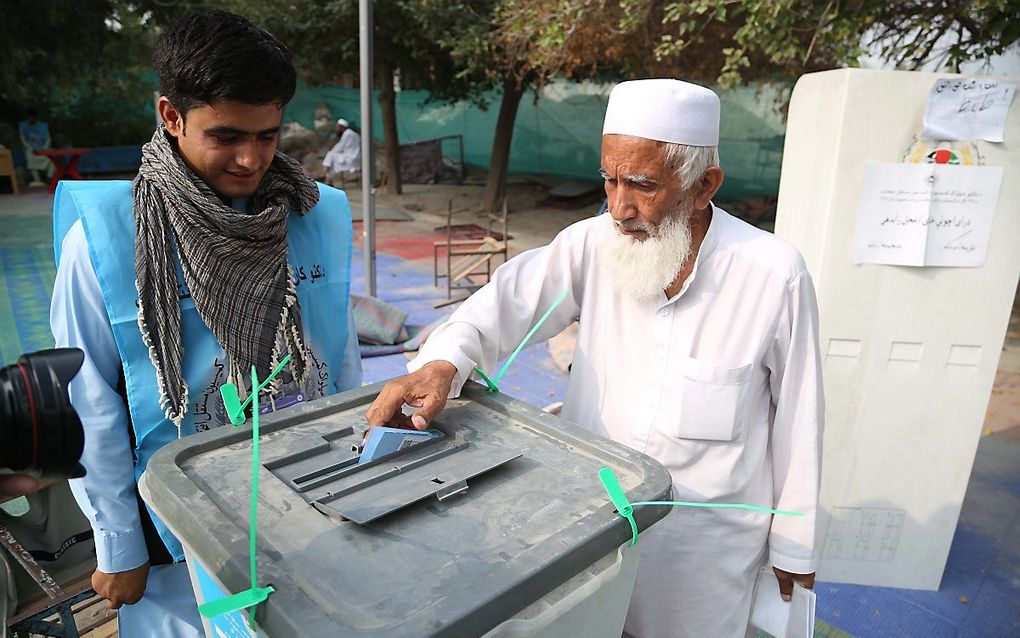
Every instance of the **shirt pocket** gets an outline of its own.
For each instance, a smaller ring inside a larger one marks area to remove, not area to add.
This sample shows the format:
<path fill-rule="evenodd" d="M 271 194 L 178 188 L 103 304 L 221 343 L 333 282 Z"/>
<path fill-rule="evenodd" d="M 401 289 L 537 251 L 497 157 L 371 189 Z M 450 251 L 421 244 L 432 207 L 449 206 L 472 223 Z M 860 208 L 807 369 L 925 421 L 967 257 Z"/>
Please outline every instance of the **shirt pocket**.
<path fill-rule="evenodd" d="M 679 414 L 668 420 L 661 429 L 674 438 L 727 442 L 737 439 L 743 431 L 750 385 L 753 373 L 753 363 L 737 368 L 721 368 L 688 357 L 682 364 L 679 385 Z"/>

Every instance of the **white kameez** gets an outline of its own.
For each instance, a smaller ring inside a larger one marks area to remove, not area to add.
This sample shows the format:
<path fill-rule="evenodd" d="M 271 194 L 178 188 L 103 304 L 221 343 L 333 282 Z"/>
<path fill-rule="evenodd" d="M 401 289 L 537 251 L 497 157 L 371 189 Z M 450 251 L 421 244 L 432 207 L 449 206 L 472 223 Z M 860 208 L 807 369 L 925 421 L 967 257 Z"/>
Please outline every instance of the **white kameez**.
<path fill-rule="evenodd" d="M 469 298 L 430 338 L 408 369 L 414 371 L 433 359 L 448 360 L 458 368 L 452 395 L 456 396 L 476 365 L 490 374 L 564 289 L 570 293 L 532 341 L 547 340 L 579 317 L 580 329 L 562 416 L 573 423 L 654 456 L 672 472 L 676 500 L 748 503 L 804 512 L 804 517 L 776 517 L 747 511 L 678 509 L 641 536 L 642 558 L 625 632 L 638 638 L 744 636 L 755 577 L 763 560 L 793 573 L 815 572 L 814 532 L 819 482 L 823 405 L 815 292 L 800 254 L 788 244 L 715 208 L 692 274 L 674 299 L 643 303 L 615 290 L 606 260 L 599 258 L 601 233 L 614 232 L 609 214 L 580 222 L 562 231 L 549 246 L 529 251 L 498 268 L 491 283 Z"/>
<path fill-rule="evenodd" d="M 347 171 L 359 171 L 361 167 L 361 139 L 360 134 L 348 128 L 342 134 L 339 140 L 324 157 L 323 165 L 331 176 Z"/>

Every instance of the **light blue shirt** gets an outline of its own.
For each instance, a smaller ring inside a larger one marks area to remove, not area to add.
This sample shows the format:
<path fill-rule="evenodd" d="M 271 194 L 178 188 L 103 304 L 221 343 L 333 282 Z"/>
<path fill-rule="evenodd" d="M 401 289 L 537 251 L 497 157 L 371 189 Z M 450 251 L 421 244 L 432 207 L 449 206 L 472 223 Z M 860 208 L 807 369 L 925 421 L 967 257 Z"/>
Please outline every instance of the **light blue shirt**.
<path fill-rule="evenodd" d="M 98 569 L 106 573 L 123 572 L 140 566 L 149 560 L 143 536 L 135 491 L 134 464 L 130 439 L 127 406 L 117 391 L 122 365 L 95 270 L 91 261 L 82 223 L 78 220 L 63 239 L 61 258 L 54 286 L 50 317 L 51 328 L 58 347 L 77 347 L 84 351 L 84 363 L 69 387 L 71 402 L 78 413 L 85 430 L 85 445 L 81 462 L 88 472 L 84 478 L 70 481 L 72 492 L 94 530 Z M 352 311 L 348 303 L 348 339 L 342 367 L 336 375 L 334 386 L 338 392 L 361 386 L 362 372 L 359 347 Z"/>
<path fill-rule="evenodd" d="M 19 124 L 19 133 L 23 144 L 33 150 L 48 148 L 50 143 L 50 134 L 47 122 L 38 121 L 34 124 L 27 121 L 21 121 Z"/>

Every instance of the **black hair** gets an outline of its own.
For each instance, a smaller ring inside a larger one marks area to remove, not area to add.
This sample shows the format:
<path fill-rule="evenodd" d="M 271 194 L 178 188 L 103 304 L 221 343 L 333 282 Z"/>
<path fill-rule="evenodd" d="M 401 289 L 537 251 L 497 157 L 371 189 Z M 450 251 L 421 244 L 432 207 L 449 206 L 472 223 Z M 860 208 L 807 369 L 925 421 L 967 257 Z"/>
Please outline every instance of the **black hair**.
<path fill-rule="evenodd" d="M 36 117 L 37 119 L 39 116 L 38 112 L 35 108 L 30 108 L 25 111 L 26 118 Z"/>
<path fill-rule="evenodd" d="M 272 35 L 241 16 L 221 10 L 213 10 L 185 17 L 174 22 L 159 37 L 155 45 L 153 57 L 155 70 L 159 79 L 159 90 L 183 116 L 192 108 L 221 99 L 256 105 L 278 103 L 282 108 L 293 96 L 296 89 L 296 75 L 289 49 Z"/>

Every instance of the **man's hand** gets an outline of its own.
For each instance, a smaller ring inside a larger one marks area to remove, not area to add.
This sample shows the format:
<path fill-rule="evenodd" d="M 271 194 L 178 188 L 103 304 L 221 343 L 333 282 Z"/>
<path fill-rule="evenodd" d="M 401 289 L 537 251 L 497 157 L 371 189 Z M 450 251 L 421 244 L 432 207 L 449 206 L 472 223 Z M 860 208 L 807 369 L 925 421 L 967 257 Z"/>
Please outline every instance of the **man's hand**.
<path fill-rule="evenodd" d="M 433 418 L 440 413 L 445 406 L 457 369 L 451 363 L 444 361 L 432 361 L 415 372 L 392 380 L 385 385 L 375 400 L 366 411 L 365 417 L 369 427 L 386 426 L 422 430 L 427 429 Z M 410 418 L 400 408 L 405 404 L 418 409 Z"/>
<path fill-rule="evenodd" d="M 813 589 L 815 578 L 815 573 L 805 574 L 798 574 L 785 571 L 773 566 L 773 570 L 778 580 L 781 597 L 787 602 L 791 601 L 793 592 L 794 582 L 798 583 L 808 589 Z"/>
<path fill-rule="evenodd" d="M 136 603 L 141 599 L 145 591 L 150 566 L 147 562 L 140 567 L 124 572 L 106 573 L 96 570 L 91 579 L 93 589 L 102 597 L 107 600 L 107 607 L 111 609 L 118 609 L 123 605 L 128 605 Z"/>
<path fill-rule="evenodd" d="M 41 489 L 42 485 L 38 480 L 31 476 L 23 474 L 7 474 L 5 475 L 0 475 L 0 502 L 4 502 L 13 498 L 33 493 Z"/>

